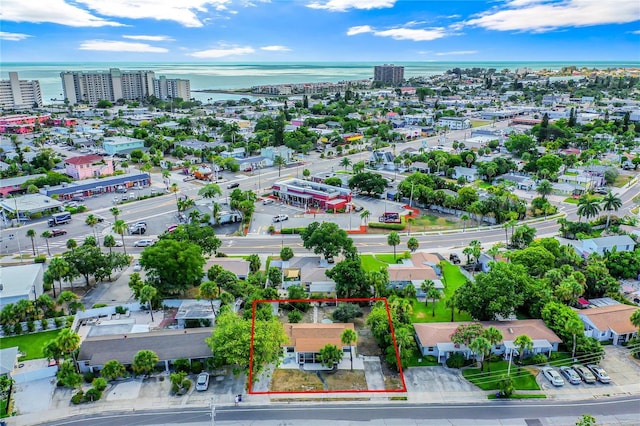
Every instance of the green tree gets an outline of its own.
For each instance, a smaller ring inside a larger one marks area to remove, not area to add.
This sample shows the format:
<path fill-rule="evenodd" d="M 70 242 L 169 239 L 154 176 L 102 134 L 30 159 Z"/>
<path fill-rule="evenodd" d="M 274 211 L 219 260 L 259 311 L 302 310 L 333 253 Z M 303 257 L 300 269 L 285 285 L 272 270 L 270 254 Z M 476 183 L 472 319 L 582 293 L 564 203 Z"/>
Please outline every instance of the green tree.
<path fill-rule="evenodd" d="M 352 164 L 350 159 L 347 157 L 343 157 L 340 162 L 340 166 L 344 167 L 345 170 Z"/>
<path fill-rule="evenodd" d="M 596 418 L 592 416 L 587 414 L 583 414 L 578 420 L 575 424 L 577 426 L 597 426 Z"/>
<path fill-rule="evenodd" d="M 53 237 L 52 236 L 52 234 L 50 231 L 46 230 L 41 233 L 40 237 L 44 239 L 47 247 L 47 252 L 50 257 L 51 255 L 49 243 L 49 238 Z"/>
<path fill-rule="evenodd" d="M 140 264 L 147 272 L 147 278 L 158 290 L 161 295 L 176 294 L 183 292 L 194 286 L 200 284 L 203 274 L 204 260 L 201 249 L 198 245 L 185 241 L 178 241 L 170 239 L 160 239 L 157 243 L 146 248 L 141 255 Z"/>
<path fill-rule="evenodd" d="M 476 359 L 480 362 L 481 366 L 481 372 L 484 371 L 484 360 L 486 355 L 490 354 L 492 346 L 488 339 L 482 336 L 479 336 L 470 342 L 469 349 L 473 351 L 476 355 Z"/>
<path fill-rule="evenodd" d="M 136 353 L 133 360 L 132 367 L 135 374 L 139 374 L 148 375 L 152 372 L 159 361 L 158 355 L 154 351 L 150 350 L 141 350 Z"/>
<path fill-rule="evenodd" d="M 503 336 L 501 331 L 493 326 L 491 326 L 483 330 L 482 336 L 489 342 L 491 346 L 495 346 L 503 341 Z M 491 369 L 491 365 L 489 362 L 488 367 L 488 371 L 490 375 Z"/>
<path fill-rule="evenodd" d="M 611 215 L 611 211 L 617 211 L 623 204 L 621 199 L 615 195 L 610 191 L 602 198 L 601 202 L 603 210 L 607 211 L 607 217 L 606 228 L 609 228 L 610 219 Z"/>
<path fill-rule="evenodd" d="M 573 317 L 565 321 L 565 330 L 572 335 L 572 359 L 575 358 L 575 354 L 577 341 L 577 335 L 584 332 L 584 324 L 579 318 Z"/>
<path fill-rule="evenodd" d="M 407 247 L 411 252 L 415 252 L 419 247 L 419 242 L 417 238 L 413 237 L 412 237 L 408 239 L 407 243 Z"/>
<path fill-rule="evenodd" d="M 630 318 L 630 320 L 632 324 L 633 325 L 639 329 L 640 329 L 640 309 L 635 311 L 634 311 Z"/>
<path fill-rule="evenodd" d="M 66 307 L 66 311 L 67 315 L 71 315 L 71 311 L 70 307 L 71 303 L 78 300 L 78 296 L 74 293 L 70 291 L 64 291 L 62 292 L 61 292 L 57 299 L 57 304 L 59 305 L 63 305 Z"/>
<path fill-rule="evenodd" d="M 31 240 L 33 255 L 36 256 L 35 238 L 36 236 L 37 235 L 35 230 L 34 229 L 30 229 L 26 232 L 26 236 Z"/>
<path fill-rule="evenodd" d="M 152 322 L 154 321 L 153 316 L 153 301 L 158 293 L 157 289 L 150 285 L 144 285 L 140 290 L 139 299 L 141 303 L 148 303 L 148 308 L 150 312 Z"/>
<path fill-rule="evenodd" d="M 542 198 L 546 200 L 547 196 L 552 193 L 553 189 L 553 187 L 550 181 L 545 179 L 541 181 L 540 181 L 536 187 L 536 192 L 541 195 Z"/>
<path fill-rule="evenodd" d="M 62 281 L 64 278 L 69 276 L 72 271 L 72 267 L 67 260 L 63 257 L 55 257 L 51 259 L 51 260 L 47 269 L 47 272 L 51 275 L 52 279 L 59 281 L 60 292 L 62 292 Z M 54 299 L 56 297 L 55 286 L 52 286 Z"/>
<path fill-rule="evenodd" d="M 498 387 L 500 390 L 500 395 L 504 397 L 509 398 L 513 393 L 515 389 L 513 382 L 513 379 L 509 376 L 504 375 L 498 382 Z"/>
<path fill-rule="evenodd" d="M 281 168 L 287 164 L 285 158 L 279 155 L 276 155 L 274 158 L 274 166 L 277 166 L 278 168 L 278 177 L 281 177 Z"/>
<path fill-rule="evenodd" d="M 100 371 L 100 375 L 107 380 L 110 381 L 116 380 L 118 378 L 123 377 L 126 373 L 126 369 L 124 365 L 117 360 L 113 359 L 115 360 L 110 360 L 105 363 L 103 367 Z"/>
<path fill-rule="evenodd" d="M 79 335 L 69 328 L 65 328 L 61 330 L 56 338 L 56 344 L 61 351 L 66 354 L 70 354 L 72 358 L 75 371 L 77 372 L 77 368 L 76 351 L 79 348 L 81 339 Z"/>
<path fill-rule="evenodd" d="M 85 223 L 90 226 L 94 235 L 97 241 L 98 238 L 95 231 L 95 227 L 99 222 L 98 218 L 94 215 L 93 214 L 89 214 L 85 220 Z"/>
<path fill-rule="evenodd" d="M 432 301 L 432 317 L 435 317 L 435 313 L 436 299 L 440 297 L 440 291 L 434 287 L 431 287 L 426 294 L 426 298 L 430 298 Z"/>
<path fill-rule="evenodd" d="M 57 375 L 58 381 L 64 386 L 72 389 L 79 388 L 82 384 L 83 379 L 81 375 L 77 373 L 74 361 L 68 360 L 62 363 L 59 367 Z"/>
<path fill-rule="evenodd" d="M 208 183 L 198 191 L 198 195 L 203 196 L 201 197 L 209 199 L 213 199 L 217 196 L 221 196 L 223 193 L 221 189 L 218 184 L 212 183 Z"/>
<path fill-rule="evenodd" d="M 322 365 L 326 367 L 335 369 L 337 365 L 342 359 L 344 354 L 341 348 L 338 348 L 336 345 L 328 344 L 319 350 L 318 359 Z"/>
<path fill-rule="evenodd" d="M 199 290 L 200 297 L 201 297 L 210 301 L 212 311 L 214 311 L 214 306 L 212 302 L 220 296 L 220 289 L 216 283 L 212 281 L 205 281 L 200 285 Z"/>
<path fill-rule="evenodd" d="M 90 245 L 83 245 L 73 250 L 63 254 L 64 259 L 68 262 L 75 273 L 84 277 L 86 286 L 90 287 L 90 277 L 95 276 L 100 271 L 105 269 L 108 265 L 107 258 L 98 247 Z"/>
<path fill-rule="evenodd" d="M 532 350 L 534 345 L 533 341 L 528 335 L 524 334 L 516 337 L 513 342 L 514 346 L 518 349 L 520 363 L 522 363 L 523 358 L 525 353 Z"/>
<path fill-rule="evenodd" d="M 339 227 L 335 222 L 324 222 L 321 224 L 317 222 L 313 222 L 307 226 L 305 230 L 300 233 L 302 239 L 304 248 L 311 250 L 316 254 L 322 254 L 325 259 L 332 257 L 337 256 L 341 253 L 345 255 L 351 255 L 356 251 L 353 246 L 353 242 L 346 232 Z"/>
<path fill-rule="evenodd" d="M 253 273 L 257 272 L 260 269 L 261 265 L 261 261 L 259 255 L 256 254 L 252 254 L 247 257 L 247 261 L 249 262 L 250 268 L 250 272 Z"/>
<path fill-rule="evenodd" d="M 125 221 L 120 219 L 116 219 L 113 224 L 112 229 L 113 231 L 121 236 L 122 245 L 124 253 L 127 254 L 124 236 L 128 229 L 127 225 Z"/>
<path fill-rule="evenodd" d="M 294 255 L 293 251 L 290 247 L 286 246 L 281 249 L 280 253 L 280 257 L 282 261 L 289 261 L 292 257 L 293 259 Z"/>
<path fill-rule="evenodd" d="M 398 233 L 394 231 L 390 232 L 387 238 L 387 241 L 388 245 L 393 246 L 394 256 L 394 261 L 396 261 L 396 246 L 400 244 L 400 237 Z"/>
<path fill-rule="evenodd" d="M 336 283 L 336 293 L 339 298 L 370 297 L 370 291 L 364 270 L 363 271 L 359 256 L 354 259 L 347 259 L 338 263 L 332 268 L 324 273 Z"/>
<path fill-rule="evenodd" d="M 341 341 L 343 345 L 349 346 L 350 357 L 351 363 L 351 370 L 353 370 L 353 345 L 357 342 L 358 338 L 357 333 L 352 329 L 348 328 L 342 331 L 341 337 Z"/>
<path fill-rule="evenodd" d="M 421 285 L 421 289 L 425 294 L 429 293 L 430 289 L 435 288 L 435 284 L 433 280 L 427 279 L 426 279 L 422 281 Z M 425 308 L 428 304 L 428 297 L 425 297 Z"/>
<path fill-rule="evenodd" d="M 601 207 L 597 199 L 588 195 L 583 195 L 578 201 L 578 208 L 577 212 L 579 219 L 586 217 L 587 221 L 592 217 L 596 217 L 600 211 Z"/>

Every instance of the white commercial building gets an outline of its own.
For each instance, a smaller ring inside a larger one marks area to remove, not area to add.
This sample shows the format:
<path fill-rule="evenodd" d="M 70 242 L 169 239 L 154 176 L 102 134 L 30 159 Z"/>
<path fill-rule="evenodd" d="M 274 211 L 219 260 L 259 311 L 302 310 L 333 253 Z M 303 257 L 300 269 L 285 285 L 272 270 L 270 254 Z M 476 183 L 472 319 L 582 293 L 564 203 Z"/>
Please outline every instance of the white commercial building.
<path fill-rule="evenodd" d="M 43 105 L 39 80 L 19 80 L 17 72 L 9 72 L 9 80 L 0 80 L 0 108 L 5 109 L 10 109 L 31 108 L 35 106 L 40 107 Z"/>

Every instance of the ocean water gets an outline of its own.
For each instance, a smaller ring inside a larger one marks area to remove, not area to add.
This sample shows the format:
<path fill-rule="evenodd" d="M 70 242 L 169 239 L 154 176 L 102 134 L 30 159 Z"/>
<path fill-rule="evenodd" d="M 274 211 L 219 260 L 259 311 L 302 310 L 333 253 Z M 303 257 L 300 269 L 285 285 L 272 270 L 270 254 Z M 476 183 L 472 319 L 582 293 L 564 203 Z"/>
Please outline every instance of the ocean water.
<path fill-rule="evenodd" d="M 18 71 L 19 78 L 25 80 L 39 80 L 44 103 L 53 103 L 52 99 L 63 99 L 60 71 L 91 71 L 118 68 L 125 70 L 141 69 L 154 71 L 157 76 L 164 75 L 170 78 L 180 78 L 190 80 L 193 97 L 202 101 L 228 99 L 238 99 L 243 96 L 211 93 L 199 93 L 194 90 L 211 89 L 240 89 L 260 85 L 270 85 L 290 83 L 334 82 L 372 78 L 374 66 L 383 63 L 363 62 L 349 63 L 345 62 L 303 63 L 174 63 L 167 62 L 149 63 L 125 62 L 120 63 L 4 63 L 0 64 L 0 79 L 7 79 L 9 71 Z M 533 70 L 548 69 L 559 69 L 565 66 L 572 66 L 593 68 L 638 67 L 639 63 L 588 62 L 576 63 L 542 62 L 411 62 L 395 64 L 405 66 L 405 78 L 436 75 L 456 67 L 463 68 L 495 68 L 499 71 L 505 69 L 529 68 Z"/>

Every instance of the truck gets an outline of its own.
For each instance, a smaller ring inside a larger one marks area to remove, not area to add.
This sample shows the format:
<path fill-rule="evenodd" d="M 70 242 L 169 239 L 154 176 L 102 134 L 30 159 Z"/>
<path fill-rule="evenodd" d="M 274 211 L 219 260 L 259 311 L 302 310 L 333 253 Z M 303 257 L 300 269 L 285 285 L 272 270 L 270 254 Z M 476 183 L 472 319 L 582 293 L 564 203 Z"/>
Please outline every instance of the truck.
<path fill-rule="evenodd" d="M 53 227 L 59 225 L 70 223 L 72 219 L 71 214 L 72 213 L 67 212 L 63 212 L 61 213 L 53 214 L 51 218 L 48 219 L 48 225 L 49 227 Z"/>

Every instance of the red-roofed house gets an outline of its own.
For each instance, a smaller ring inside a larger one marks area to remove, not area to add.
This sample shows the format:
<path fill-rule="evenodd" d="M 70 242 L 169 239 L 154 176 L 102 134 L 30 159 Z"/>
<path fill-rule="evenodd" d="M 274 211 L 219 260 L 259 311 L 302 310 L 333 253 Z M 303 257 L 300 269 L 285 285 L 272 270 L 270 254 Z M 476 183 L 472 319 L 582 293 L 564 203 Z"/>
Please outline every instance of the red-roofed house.
<path fill-rule="evenodd" d="M 612 340 L 614 345 L 621 344 L 629 340 L 638 334 L 638 328 L 631 323 L 631 315 L 640 308 L 635 306 L 631 306 L 623 304 L 610 305 L 586 309 L 577 313 L 585 325 L 585 335 L 592 337 L 600 341 L 607 341 Z"/>
<path fill-rule="evenodd" d="M 355 346 L 346 346 L 342 343 L 341 338 L 342 332 L 346 329 L 350 329 L 355 331 L 353 323 L 331 323 L 327 324 L 323 323 L 292 323 L 283 325 L 289 339 L 289 343 L 284 346 L 285 358 L 295 358 L 297 364 L 312 363 L 321 363 L 317 358 L 320 350 L 328 344 L 334 345 L 347 353 L 350 351 L 355 351 Z"/>
<path fill-rule="evenodd" d="M 99 155 L 91 154 L 82 156 L 69 158 L 65 160 L 65 173 L 74 178 L 79 180 L 103 176 L 112 175 L 114 174 L 113 160 Z"/>

